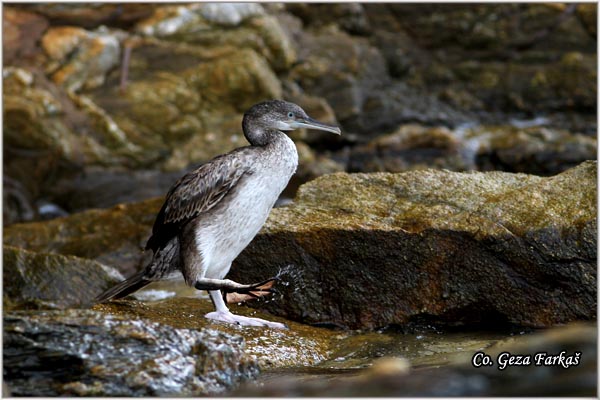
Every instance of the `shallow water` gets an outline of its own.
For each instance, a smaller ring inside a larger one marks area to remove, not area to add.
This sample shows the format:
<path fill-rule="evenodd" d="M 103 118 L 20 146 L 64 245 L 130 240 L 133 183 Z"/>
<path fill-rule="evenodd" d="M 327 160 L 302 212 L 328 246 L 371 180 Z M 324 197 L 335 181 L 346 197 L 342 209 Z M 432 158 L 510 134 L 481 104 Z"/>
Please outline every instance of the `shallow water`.
<path fill-rule="evenodd" d="M 447 364 L 461 356 L 469 356 L 515 334 L 510 332 L 442 332 L 425 328 L 412 333 L 405 333 L 393 328 L 376 331 L 345 331 L 329 329 L 302 324 L 271 315 L 252 308 L 234 304 L 229 306 L 233 313 L 249 316 L 254 316 L 287 324 L 288 330 L 236 326 L 207 320 L 204 315 L 212 310 L 212 304 L 207 295 L 194 289 L 190 289 L 178 282 L 162 282 L 141 293 L 138 297 L 144 299 L 154 298 L 159 300 L 131 301 L 121 301 L 95 306 L 96 309 L 115 314 L 124 314 L 147 319 L 180 328 L 199 329 L 209 327 L 241 335 L 246 340 L 247 352 L 257 357 L 264 373 L 259 380 L 267 381 L 278 376 L 331 375 L 337 378 L 371 367 L 380 359 L 403 359 L 412 368 L 437 367 Z"/>
<path fill-rule="evenodd" d="M 427 393 L 446 396 L 497 393 L 510 387 L 504 381 L 519 383 L 532 393 L 555 393 L 542 382 L 551 377 L 545 375 L 531 380 L 528 375 L 556 373 L 546 369 L 538 369 L 523 376 L 515 369 L 516 376 L 505 374 L 495 368 L 474 369 L 470 362 L 474 354 L 481 351 L 492 354 L 500 349 L 510 348 L 516 343 L 525 343 L 526 351 L 530 351 L 541 343 L 544 351 L 556 345 L 553 338 L 560 329 L 539 330 L 496 327 L 492 330 L 463 330 L 418 325 L 408 328 L 389 327 L 375 331 L 345 331 L 312 326 L 291 321 L 242 305 L 229 305 L 233 313 L 258 317 L 287 324 L 288 330 L 238 326 L 207 320 L 203 316 L 214 309 L 207 295 L 176 282 L 164 282 L 150 287 L 152 296 L 160 300 L 122 301 L 94 306 L 100 311 L 148 319 L 181 328 L 201 329 L 207 327 L 242 336 L 246 343 L 246 352 L 257 359 L 262 373 L 254 380 L 231 392 L 235 396 L 309 396 L 327 393 L 334 395 L 387 395 L 404 391 L 405 385 L 410 385 L 409 394 Z M 582 394 L 592 390 L 595 373 L 589 369 L 595 365 L 595 354 L 588 349 L 587 367 L 561 372 L 573 373 L 576 378 L 562 379 L 563 385 L 558 389 L 575 394 L 579 387 L 573 379 L 587 382 Z M 401 377 L 413 383 L 403 382 L 400 389 L 361 384 L 387 376 Z M 563 338 L 558 343 L 579 342 L 578 332 L 584 332 L 587 338 L 592 324 L 581 324 L 583 328 L 571 325 L 567 341 Z M 431 388 L 427 374 L 438 374 L 442 377 L 436 377 L 436 386 Z M 140 298 L 148 298 L 148 293 L 142 293 Z M 589 337 L 582 342 L 587 346 Z M 461 377 L 456 382 L 454 375 Z"/>

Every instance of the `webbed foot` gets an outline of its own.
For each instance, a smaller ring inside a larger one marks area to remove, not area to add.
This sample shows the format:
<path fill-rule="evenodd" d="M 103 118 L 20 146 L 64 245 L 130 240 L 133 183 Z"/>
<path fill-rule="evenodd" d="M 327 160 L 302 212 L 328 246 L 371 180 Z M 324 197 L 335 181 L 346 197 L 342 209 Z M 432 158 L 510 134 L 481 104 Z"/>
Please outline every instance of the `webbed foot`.
<path fill-rule="evenodd" d="M 255 284 L 244 285 L 248 287 L 231 290 L 223 290 L 225 299 L 227 303 L 238 303 L 262 297 L 266 295 L 276 293 L 276 290 L 272 287 L 279 278 L 271 278 Z"/>
<path fill-rule="evenodd" d="M 255 318 L 236 315 L 228 311 L 215 311 L 209 313 L 205 315 L 206 318 L 218 321 L 230 323 L 239 325 L 244 326 L 248 326 L 267 327 L 277 329 L 289 329 L 286 325 L 281 323 L 269 321 L 259 318 Z"/>

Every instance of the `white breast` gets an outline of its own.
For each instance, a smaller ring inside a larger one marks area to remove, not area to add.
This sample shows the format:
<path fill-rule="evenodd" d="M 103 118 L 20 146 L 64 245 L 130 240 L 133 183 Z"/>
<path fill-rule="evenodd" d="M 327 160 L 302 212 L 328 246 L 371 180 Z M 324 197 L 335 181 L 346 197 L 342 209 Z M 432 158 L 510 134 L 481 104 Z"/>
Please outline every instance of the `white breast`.
<path fill-rule="evenodd" d="M 250 242 L 262 227 L 268 216 L 275 202 L 288 183 L 297 168 L 298 158 L 296 148 L 292 141 L 283 134 L 281 139 L 274 144 L 275 148 L 266 149 L 262 157 L 258 157 L 252 168 L 252 173 L 245 176 L 226 198 L 226 207 L 221 207 L 219 212 L 211 213 L 208 218 L 203 218 L 196 233 L 196 242 L 202 255 L 204 277 L 222 279 L 229 270 L 231 263 Z"/>

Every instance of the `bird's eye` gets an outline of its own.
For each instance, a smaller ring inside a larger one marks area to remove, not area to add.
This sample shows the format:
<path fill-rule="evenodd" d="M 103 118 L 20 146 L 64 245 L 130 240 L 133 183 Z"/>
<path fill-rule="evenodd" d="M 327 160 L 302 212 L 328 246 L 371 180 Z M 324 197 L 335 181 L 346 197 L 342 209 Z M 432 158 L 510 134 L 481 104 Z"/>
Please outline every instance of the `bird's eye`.
<path fill-rule="evenodd" d="M 293 118 L 294 117 L 294 113 L 292 112 L 290 112 L 286 115 L 290 118 Z"/>

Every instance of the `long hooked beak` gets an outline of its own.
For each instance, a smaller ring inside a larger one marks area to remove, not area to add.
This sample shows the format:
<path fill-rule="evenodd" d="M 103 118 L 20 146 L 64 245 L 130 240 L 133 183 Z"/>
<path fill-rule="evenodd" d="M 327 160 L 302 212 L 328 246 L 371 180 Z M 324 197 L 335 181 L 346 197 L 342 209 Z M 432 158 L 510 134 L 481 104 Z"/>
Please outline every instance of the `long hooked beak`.
<path fill-rule="evenodd" d="M 326 124 L 313 119 L 309 117 L 305 118 L 299 119 L 289 123 L 290 127 L 294 129 L 303 128 L 326 131 L 339 135 L 341 135 L 341 131 L 339 127 L 331 125 Z"/>

